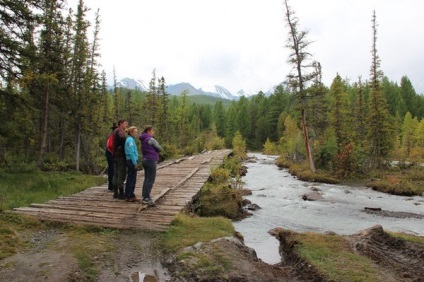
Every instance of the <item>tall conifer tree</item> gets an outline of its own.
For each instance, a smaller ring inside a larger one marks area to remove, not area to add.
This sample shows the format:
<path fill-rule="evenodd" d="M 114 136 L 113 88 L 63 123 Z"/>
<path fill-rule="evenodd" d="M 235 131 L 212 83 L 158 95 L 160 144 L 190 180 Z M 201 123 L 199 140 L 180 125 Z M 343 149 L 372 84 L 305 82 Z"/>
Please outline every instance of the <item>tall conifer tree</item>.
<path fill-rule="evenodd" d="M 159 130 L 159 140 L 164 143 L 169 143 L 171 140 L 169 120 L 170 116 L 169 103 L 169 95 L 166 91 L 166 82 L 163 76 L 158 80 L 159 85 L 158 86 L 158 124 L 157 126 Z"/>
<path fill-rule="evenodd" d="M 64 26 L 64 20 L 61 15 L 61 11 L 63 8 L 63 1 L 45 0 L 43 19 L 43 25 L 40 38 L 39 57 L 37 61 L 35 78 L 30 82 L 32 91 L 41 113 L 41 126 L 40 124 L 41 137 L 38 162 L 37 167 L 41 170 L 43 163 L 45 154 L 47 147 L 47 140 L 49 132 L 49 126 L 51 103 L 51 95 L 55 94 L 60 94 L 59 85 L 64 83 L 63 76 L 65 72 L 64 67 L 63 54 L 65 53 L 64 46 L 63 32 Z M 38 101 L 42 101 L 40 105 Z"/>
<path fill-rule="evenodd" d="M 368 132 L 367 136 L 370 144 L 370 165 L 372 166 L 381 167 L 385 158 L 387 158 L 393 143 L 393 137 L 391 133 L 390 117 L 386 101 L 382 92 L 381 81 L 383 73 L 380 69 L 380 60 L 377 51 L 376 43 L 377 41 L 377 24 L 375 11 L 373 11 L 372 24 L 373 35 L 372 40 L 372 48 L 371 52 L 372 56 L 372 61 L 370 75 L 370 91 L 371 89 L 369 104 L 369 113 L 367 122 Z"/>
<path fill-rule="evenodd" d="M 307 84 L 313 80 L 316 76 L 313 68 L 313 64 L 308 62 L 312 56 L 307 50 L 307 49 L 311 42 L 306 39 L 307 31 L 298 31 L 299 20 L 291 9 L 288 4 L 288 0 L 285 0 L 285 17 L 289 30 L 289 36 L 286 47 L 290 49 L 290 53 L 288 61 L 293 67 L 294 71 L 288 75 L 289 85 L 291 86 L 300 102 L 300 113 L 306 154 L 310 168 L 312 172 L 316 171 L 310 145 L 308 127 L 306 118 L 307 98 Z"/>

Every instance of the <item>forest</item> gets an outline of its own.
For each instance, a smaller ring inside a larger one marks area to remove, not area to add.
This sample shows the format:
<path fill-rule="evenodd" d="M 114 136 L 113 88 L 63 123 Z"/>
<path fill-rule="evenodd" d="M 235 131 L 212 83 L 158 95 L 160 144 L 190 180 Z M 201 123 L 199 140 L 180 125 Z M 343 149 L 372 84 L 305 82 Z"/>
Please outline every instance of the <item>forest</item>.
<path fill-rule="evenodd" d="M 409 162 L 424 162 L 424 97 L 416 92 L 410 80 L 404 75 L 399 84 L 386 77 L 380 67 L 377 46 L 377 19 L 375 11 L 370 28 L 374 39 L 371 49 L 369 78 L 350 82 L 339 73 L 328 87 L 321 82 L 322 71 L 319 62 L 314 61 L 308 51 L 307 31 L 299 30 L 299 20 L 285 0 L 285 13 L 281 18 L 286 22 L 288 37 L 286 46 L 292 52 L 286 63 L 293 65 L 293 70 L 269 97 L 261 92 L 249 99 L 242 97 L 237 101 L 216 101 L 212 103 L 201 103 L 184 92 L 177 96 L 166 94 L 166 77 L 157 77 L 153 69 L 148 91 L 142 91 L 115 87 L 108 89 L 105 72 L 100 69 L 100 51 L 101 17 L 98 10 L 94 20 L 87 19 L 88 7 L 80 0 L 75 10 L 65 8 L 65 0 L 0 0 L 0 116 L 2 123 L 0 130 L 0 168 L 20 170 L 74 170 L 92 174 L 101 173 L 107 165 L 104 155 L 105 144 L 111 125 L 119 119 L 127 119 L 129 124 L 141 128 L 150 123 L 156 128 L 156 137 L 165 149 L 164 158 L 194 154 L 202 151 L 230 147 L 235 136 L 240 136 L 245 140 L 248 150 L 261 151 L 279 155 L 292 161 L 308 161 L 311 170 L 323 169 L 345 177 L 366 173 L 370 168 L 379 168 L 392 161 Z M 116 73 L 112 84 L 116 85 Z"/>

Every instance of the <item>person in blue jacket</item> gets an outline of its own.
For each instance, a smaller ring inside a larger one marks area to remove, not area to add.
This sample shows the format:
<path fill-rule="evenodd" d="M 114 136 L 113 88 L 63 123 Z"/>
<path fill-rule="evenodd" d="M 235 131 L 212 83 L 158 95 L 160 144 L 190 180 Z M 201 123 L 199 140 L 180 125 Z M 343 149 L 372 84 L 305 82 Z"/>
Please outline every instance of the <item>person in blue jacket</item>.
<path fill-rule="evenodd" d="M 163 150 L 159 143 L 155 140 L 154 135 L 154 129 L 152 125 L 147 125 L 144 129 L 139 138 L 141 142 L 142 159 L 142 163 L 144 170 L 144 179 L 142 191 L 143 204 L 154 205 L 154 203 L 151 198 L 150 195 L 156 176 L 157 161 L 159 160 L 159 152 Z"/>
<path fill-rule="evenodd" d="M 125 194 L 126 200 L 132 202 L 140 200 L 136 198 L 134 193 L 136 182 L 137 174 L 138 154 L 137 147 L 135 139 L 138 135 L 137 127 L 133 126 L 128 128 L 128 136 L 125 142 L 125 151 L 127 171 L 127 175 L 125 189 Z"/>

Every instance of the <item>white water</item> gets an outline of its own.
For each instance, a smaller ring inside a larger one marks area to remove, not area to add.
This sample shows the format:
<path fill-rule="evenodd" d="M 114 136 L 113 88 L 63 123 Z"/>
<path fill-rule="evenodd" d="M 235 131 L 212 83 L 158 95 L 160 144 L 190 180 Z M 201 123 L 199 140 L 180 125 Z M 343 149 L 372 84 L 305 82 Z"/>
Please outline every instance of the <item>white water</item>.
<path fill-rule="evenodd" d="M 385 211 L 414 213 L 424 215 L 424 198 L 419 196 L 413 197 L 396 196 L 374 191 L 365 187 L 354 187 L 338 185 L 303 182 L 290 175 L 286 170 L 280 170 L 275 164 L 276 157 L 259 154 L 248 154 L 257 158 L 255 163 L 245 163 L 248 170 L 246 175 L 243 179 L 245 188 L 253 190 L 252 196 L 246 196 L 252 203 L 259 205 L 261 209 L 251 212 L 253 215 L 241 221 L 233 223 L 235 229 L 243 234 L 247 246 L 255 249 L 259 258 L 268 263 L 273 264 L 281 260 L 278 250 L 279 241 L 268 233 L 269 229 L 280 227 L 298 232 L 304 232 L 311 231 L 321 233 L 331 231 L 341 235 L 350 235 L 379 223 L 385 231 L 403 232 L 415 235 L 424 236 L 424 219 L 384 217 L 365 213 L 361 211 L 366 207 L 380 208 Z M 310 187 L 317 187 L 324 199 L 317 201 L 304 201 L 301 196 L 312 192 Z"/>

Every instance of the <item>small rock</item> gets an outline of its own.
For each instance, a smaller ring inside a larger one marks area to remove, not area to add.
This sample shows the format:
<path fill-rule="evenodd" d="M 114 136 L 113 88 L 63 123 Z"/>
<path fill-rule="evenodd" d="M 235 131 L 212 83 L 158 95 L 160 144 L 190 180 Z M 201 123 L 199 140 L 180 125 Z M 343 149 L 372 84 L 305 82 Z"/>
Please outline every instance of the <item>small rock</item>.
<path fill-rule="evenodd" d="M 244 188 L 246 189 L 238 189 L 238 190 L 241 194 L 243 196 L 252 195 L 252 191 L 250 189 Z"/>
<path fill-rule="evenodd" d="M 332 231 L 327 231 L 325 232 L 324 233 L 324 234 L 329 235 L 336 235 L 338 234 Z"/>
<path fill-rule="evenodd" d="M 242 202 L 242 206 L 245 206 L 251 204 L 251 201 L 248 199 L 243 199 Z"/>
<path fill-rule="evenodd" d="M 256 204 L 251 204 L 249 205 L 248 205 L 247 209 L 249 210 L 253 210 L 254 211 L 262 208 Z"/>
<path fill-rule="evenodd" d="M 319 193 L 314 191 L 315 192 L 310 192 L 312 193 L 302 195 L 302 199 L 306 201 L 315 201 L 323 199 L 323 198 Z"/>
<path fill-rule="evenodd" d="M 280 227 L 275 227 L 277 228 L 274 228 L 268 231 L 268 233 L 272 236 L 276 237 L 281 231 L 284 231 L 284 228 Z"/>
<path fill-rule="evenodd" d="M 380 211 L 383 209 L 379 208 L 365 207 L 363 208 L 366 210 Z"/>

